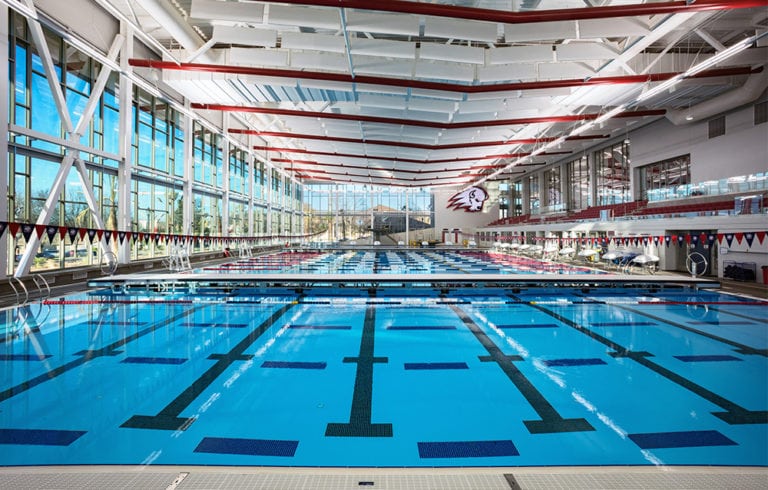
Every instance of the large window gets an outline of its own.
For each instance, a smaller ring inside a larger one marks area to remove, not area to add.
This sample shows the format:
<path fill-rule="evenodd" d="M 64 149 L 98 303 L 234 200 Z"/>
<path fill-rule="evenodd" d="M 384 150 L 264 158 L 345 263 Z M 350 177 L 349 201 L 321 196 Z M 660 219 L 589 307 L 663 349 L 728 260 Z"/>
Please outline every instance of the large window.
<path fill-rule="evenodd" d="M 529 206 L 530 214 L 535 214 L 539 212 L 540 206 L 539 183 L 539 175 L 530 175 L 527 180 L 529 195 Z"/>
<path fill-rule="evenodd" d="M 688 154 L 643 166 L 639 169 L 642 199 L 654 201 L 683 198 L 698 193 L 691 190 L 690 157 Z"/>
<path fill-rule="evenodd" d="M 570 186 L 569 209 L 574 210 L 578 210 L 585 209 L 592 205 L 590 187 L 589 164 L 586 154 L 579 159 L 569 162 L 567 166 L 568 180 Z"/>
<path fill-rule="evenodd" d="M 623 203 L 631 201 L 629 166 L 630 161 L 629 152 L 630 147 L 629 140 L 625 140 L 616 144 L 603 149 L 595 153 L 597 205 L 606 205 Z"/>
<path fill-rule="evenodd" d="M 555 212 L 563 210 L 563 198 L 561 188 L 561 171 L 560 167 L 555 167 L 544 172 L 544 183 L 546 187 L 546 212 Z"/>

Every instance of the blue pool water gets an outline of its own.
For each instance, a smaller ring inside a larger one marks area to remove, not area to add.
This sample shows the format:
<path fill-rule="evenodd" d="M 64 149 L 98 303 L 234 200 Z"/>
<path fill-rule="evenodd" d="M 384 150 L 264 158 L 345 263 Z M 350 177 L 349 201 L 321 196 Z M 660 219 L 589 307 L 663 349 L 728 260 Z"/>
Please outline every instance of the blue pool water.
<path fill-rule="evenodd" d="M 709 291 L 692 291 L 677 287 L 661 289 L 595 289 L 531 287 L 517 290 L 422 291 L 417 295 L 398 290 L 342 295 L 339 291 L 318 289 L 301 294 L 288 290 L 255 296 L 235 291 L 206 294 L 93 292 L 1 312 L 0 342 L 0 465 L 48 465 L 109 464 L 428 467 L 582 465 L 768 465 L 767 304 Z"/>

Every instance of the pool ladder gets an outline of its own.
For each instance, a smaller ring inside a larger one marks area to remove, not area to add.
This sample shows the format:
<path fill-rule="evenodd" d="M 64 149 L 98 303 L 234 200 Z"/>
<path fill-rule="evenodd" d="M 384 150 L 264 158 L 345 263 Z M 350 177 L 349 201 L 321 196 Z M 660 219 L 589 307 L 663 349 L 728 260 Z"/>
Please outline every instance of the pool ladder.
<path fill-rule="evenodd" d="M 19 278 L 12 275 L 9 279 L 9 284 L 16 297 L 16 304 L 19 306 L 24 306 L 30 301 L 30 294 L 28 289 L 24 282 Z M 37 295 L 41 302 L 50 298 L 51 292 L 50 286 L 45 277 L 40 274 L 34 274 L 32 277 L 33 282 L 38 291 L 38 295 Z"/>

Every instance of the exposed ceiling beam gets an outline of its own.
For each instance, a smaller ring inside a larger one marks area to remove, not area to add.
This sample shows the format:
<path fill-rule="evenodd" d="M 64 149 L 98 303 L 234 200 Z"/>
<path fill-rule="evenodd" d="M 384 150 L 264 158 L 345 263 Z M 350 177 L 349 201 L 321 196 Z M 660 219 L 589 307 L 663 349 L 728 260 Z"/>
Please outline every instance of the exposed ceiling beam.
<path fill-rule="evenodd" d="M 601 117 L 600 113 L 546 116 L 495 120 L 485 120 L 468 122 L 452 123 L 433 122 L 410 119 L 321 112 L 246 106 L 236 106 L 217 104 L 191 104 L 192 109 L 219 111 L 267 114 L 291 117 L 300 117 L 369 122 L 374 123 L 422 127 L 450 130 L 494 126 L 506 126 L 545 123 L 563 123 L 593 120 Z M 667 112 L 663 109 L 650 110 L 626 111 L 615 115 L 616 118 L 637 118 L 651 116 L 663 116 Z"/>
<path fill-rule="evenodd" d="M 432 145 L 384 140 L 362 139 L 293 133 L 277 132 L 270 132 L 236 128 L 232 128 L 228 131 L 233 134 L 245 134 L 263 137 L 288 138 L 294 140 L 319 140 L 358 144 L 365 144 L 431 150 L 461 149 L 488 146 L 496 146 L 544 143 L 554 141 L 556 137 L 529 138 L 523 139 L 513 139 L 502 141 L 473 142 L 439 145 Z M 608 135 L 579 135 L 566 138 L 566 141 L 605 139 Z"/>
<path fill-rule="evenodd" d="M 683 0 L 667 2 L 578 8 L 552 9 L 518 12 L 510 12 L 506 11 L 400 0 L 392 0 L 373 2 L 366 0 L 262 0 L 262 3 L 272 3 L 352 9 L 410 14 L 492 22 L 508 24 L 515 24 L 610 18 L 672 14 L 684 12 L 697 12 L 754 8 L 768 5 L 768 0 Z"/>
<path fill-rule="evenodd" d="M 418 89 L 454 92 L 470 94 L 497 92 L 567 88 L 600 85 L 632 84 L 665 81 L 681 74 L 674 72 L 634 75 L 614 76 L 573 79 L 474 85 L 374 76 L 353 75 L 337 73 L 282 69 L 259 68 L 255 67 L 193 63 L 178 63 L 167 61 L 134 58 L 129 60 L 130 66 L 166 70 L 200 72 L 280 78 L 286 78 L 295 83 L 296 79 L 316 80 L 363 84 L 393 86 Z M 734 67 L 730 68 L 708 70 L 698 73 L 694 78 L 746 75 L 753 73 L 750 67 Z"/>

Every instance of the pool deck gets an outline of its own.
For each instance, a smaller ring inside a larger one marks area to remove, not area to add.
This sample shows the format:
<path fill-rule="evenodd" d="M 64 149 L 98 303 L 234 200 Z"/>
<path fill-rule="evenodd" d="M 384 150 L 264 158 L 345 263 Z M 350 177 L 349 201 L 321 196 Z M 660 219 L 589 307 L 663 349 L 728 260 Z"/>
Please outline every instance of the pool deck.
<path fill-rule="evenodd" d="M 761 490 L 768 487 L 768 469 L 751 467 L 528 467 L 422 469 L 400 468 L 316 468 L 140 466 L 54 466 L 50 467 L 17 467 L 3 468 L 0 472 L 0 489 L 50 489 L 77 488 L 82 490 L 111 488 L 168 490 L 252 488 L 280 490 L 339 490 L 364 488 L 410 490 L 448 490 L 465 489 L 488 490 L 543 490 L 558 489 L 581 490 L 618 489 L 655 489 L 674 490 L 678 489 L 715 490 L 730 489 Z"/>

